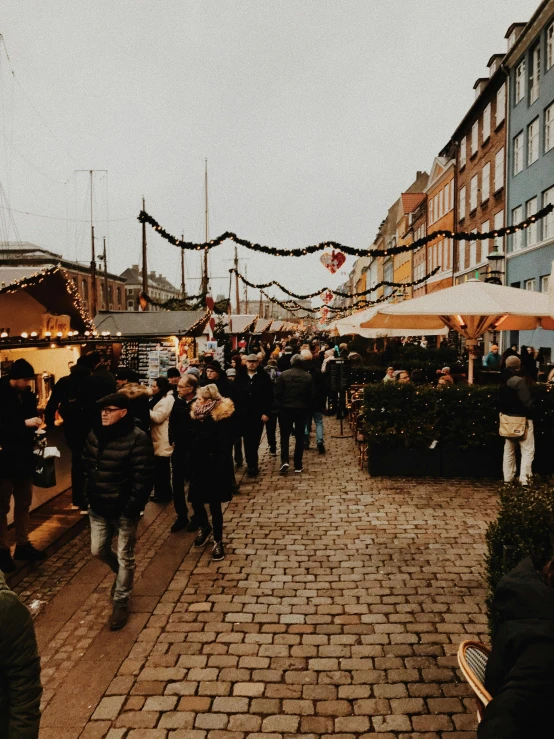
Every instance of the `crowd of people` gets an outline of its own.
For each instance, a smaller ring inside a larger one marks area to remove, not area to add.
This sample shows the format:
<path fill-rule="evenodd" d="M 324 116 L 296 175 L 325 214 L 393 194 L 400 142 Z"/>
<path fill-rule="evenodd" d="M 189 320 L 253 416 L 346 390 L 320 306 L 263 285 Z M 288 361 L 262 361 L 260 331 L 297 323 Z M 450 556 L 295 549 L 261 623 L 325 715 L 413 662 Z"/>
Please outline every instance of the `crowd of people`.
<path fill-rule="evenodd" d="M 61 424 L 71 456 L 72 504 L 90 519 L 92 554 L 106 563 L 116 575 L 112 588 L 113 610 L 109 626 L 115 630 L 125 625 L 128 615 L 127 605 L 133 584 L 135 565 L 134 550 L 137 524 L 148 502 L 174 505 L 175 519 L 170 531 L 196 532 L 194 546 L 200 548 L 213 538 L 212 558 L 217 561 L 224 558 L 222 505 L 238 490 L 237 472 L 246 464 L 245 475 L 252 479 L 259 475 L 259 447 L 265 432 L 271 458 L 280 454 L 280 475 L 287 475 L 290 468 L 290 439 L 294 436 L 293 473 L 301 475 L 313 425 L 318 454 L 325 454 L 323 415 L 337 408 L 330 382 L 330 361 L 348 353 L 344 344 L 337 348 L 314 340 L 303 343 L 293 336 L 287 343 L 234 352 L 223 365 L 208 353 L 192 361 L 186 368 L 173 367 L 146 387 L 132 368 L 120 366 L 112 373 L 98 352 L 86 353 L 54 387 L 42 419 L 37 410 L 36 395 L 30 390 L 35 369 L 24 359 L 15 360 L 7 377 L 0 379 L 0 571 L 14 572 L 17 560 L 39 562 L 46 556 L 29 541 L 28 530 L 37 431 Z M 13 497 L 16 550 L 11 551 L 8 535 L 8 515 Z M 111 545 L 117 536 L 117 550 Z"/>

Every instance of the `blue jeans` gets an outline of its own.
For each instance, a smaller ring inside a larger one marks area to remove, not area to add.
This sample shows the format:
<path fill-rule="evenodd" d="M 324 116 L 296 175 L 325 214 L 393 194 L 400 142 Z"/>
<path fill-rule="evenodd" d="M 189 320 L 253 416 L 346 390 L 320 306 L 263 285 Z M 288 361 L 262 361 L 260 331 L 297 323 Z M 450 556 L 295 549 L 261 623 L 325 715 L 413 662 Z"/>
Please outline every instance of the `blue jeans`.
<path fill-rule="evenodd" d="M 91 533 L 91 554 L 107 564 L 117 576 L 114 595 L 114 603 L 126 604 L 129 598 L 133 584 L 135 568 L 135 552 L 136 532 L 139 519 L 130 519 L 122 515 L 115 519 L 107 519 L 95 513 L 89 507 L 89 513 Z M 117 555 L 112 548 L 112 540 L 116 534 L 118 538 L 117 547 Z"/>
<path fill-rule="evenodd" d="M 314 422 L 316 429 L 316 444 L 323 444 L 324 440 L 323 412 L 318 411 L 313 411 L 308 417 L 305 430 L 305 434 L 306 440 L 309 436 L 309 434 L 312 418 Z"/>

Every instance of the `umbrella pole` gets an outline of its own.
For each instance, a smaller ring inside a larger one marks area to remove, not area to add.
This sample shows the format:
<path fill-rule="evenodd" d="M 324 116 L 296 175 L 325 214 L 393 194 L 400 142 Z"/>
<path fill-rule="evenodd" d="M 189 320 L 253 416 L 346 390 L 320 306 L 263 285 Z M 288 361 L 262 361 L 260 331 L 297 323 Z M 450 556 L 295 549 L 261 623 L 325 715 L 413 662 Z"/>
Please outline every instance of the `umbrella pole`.
<path fill-rule="evenodd" d="M 474 361 L 477 355 L 476 354 L 475 349 L 477 345 L 477 340 L 466 340 L 466 345 L 468 349 L 468 384 L 474 384 Z"/>

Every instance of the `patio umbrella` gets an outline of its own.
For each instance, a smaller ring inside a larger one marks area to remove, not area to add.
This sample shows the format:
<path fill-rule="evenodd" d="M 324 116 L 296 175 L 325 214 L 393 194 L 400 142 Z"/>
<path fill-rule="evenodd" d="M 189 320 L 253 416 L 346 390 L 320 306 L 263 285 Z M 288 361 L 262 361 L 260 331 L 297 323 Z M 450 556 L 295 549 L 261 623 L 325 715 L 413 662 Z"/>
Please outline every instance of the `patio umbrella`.
<path fill-rule="evenodd" d="M 365 338 L 396 337 L 427 335 L 446 335 L 448 331 L 447 327 L 442 326 L 438 328 L 427 330 L 411 330 L 399 328 L 377 329 L 379 328 L 362 328 L 361 325 L 371 319 L 378 311 L 378 307 L 374 306 L 356 312 L 341 319 L 334 321 L 330 326 L 332 333 L 339 336 L 351 334 L 361 336 Z"/>
<path fill-rule="evenodd" d="M 480 281 L 473 279 L 460 284 L 400 303 L 382 306 L 369 320 L 362 322 L 361 328 L 390 329 L 430 330 L 445 327 L 456 331 L 464 337 L 470 354 L 468 380 L 472 384 L 474 374 L 473 361 L 476 357 L 476 347 L 479 339 L 489 330 L 532 330 L 538 328 L 554 330 L 554 296 L 546 293 L 538 293 Z M 554 279 L 550 288 L 554 291 Z"/>

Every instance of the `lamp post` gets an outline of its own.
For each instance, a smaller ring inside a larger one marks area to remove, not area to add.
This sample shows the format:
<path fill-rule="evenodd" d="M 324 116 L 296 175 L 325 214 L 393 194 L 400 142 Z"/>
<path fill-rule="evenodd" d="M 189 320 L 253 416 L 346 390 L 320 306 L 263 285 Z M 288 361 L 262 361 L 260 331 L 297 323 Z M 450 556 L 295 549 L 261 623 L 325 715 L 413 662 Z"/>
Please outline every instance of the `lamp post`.
<path fill-rule="evenodd" d="M 489 262 L 487 277 L 484 282 L 500 285 L 503 284 L 504 271 L 502 269 L 505 256 L 504 252 L 495 244 L 493 251 L 486 256 Z M 497 330 L 492 330 L 492 342 L 496 344 L 498 341 Z"/>

